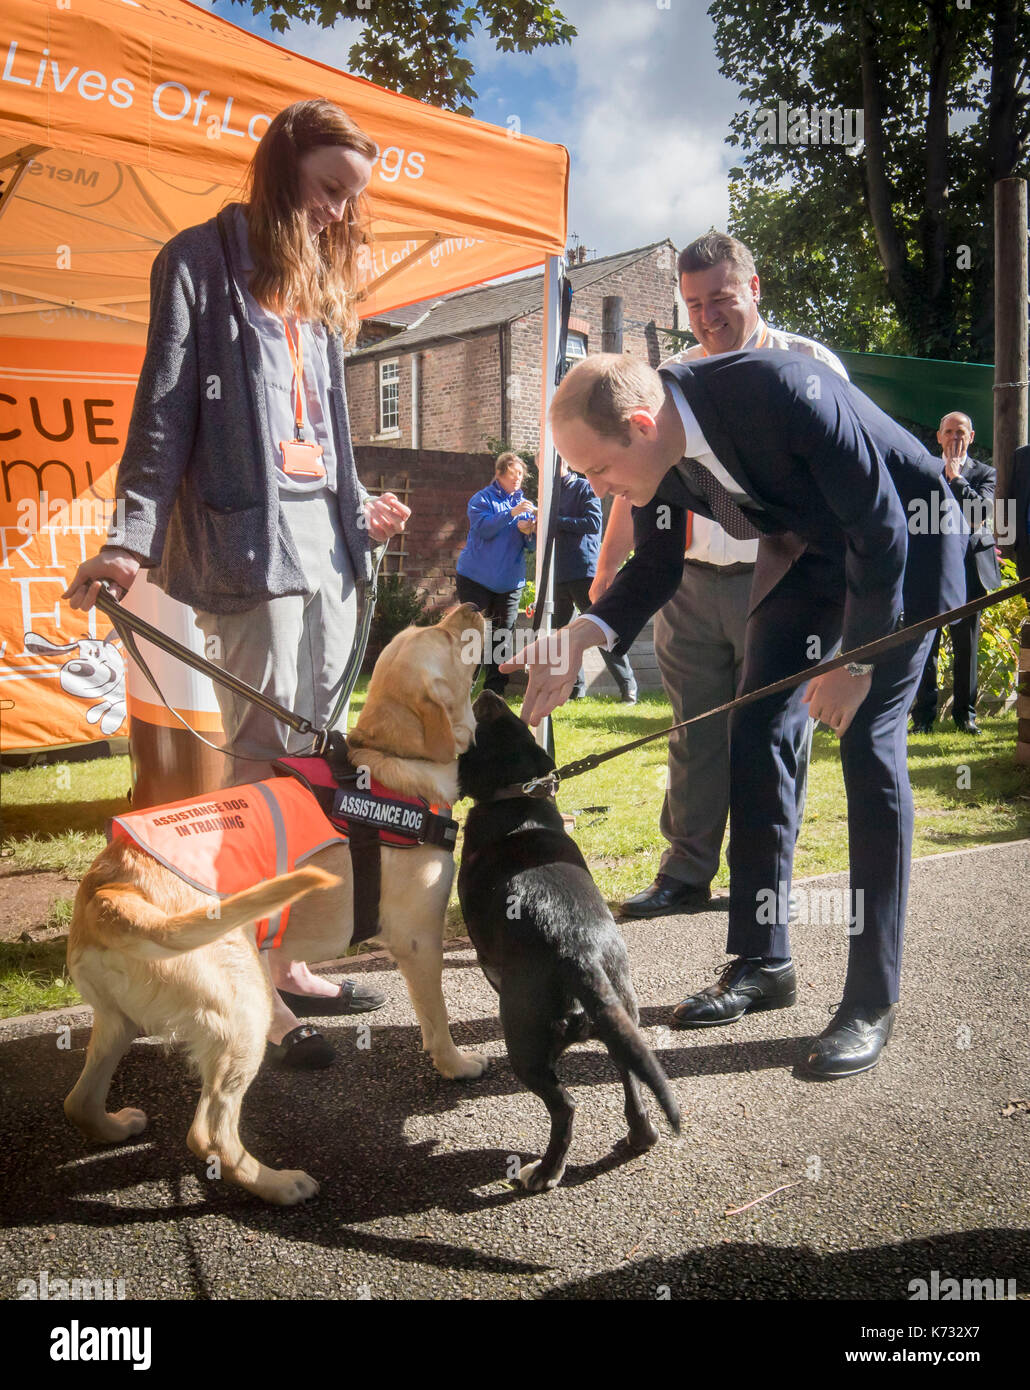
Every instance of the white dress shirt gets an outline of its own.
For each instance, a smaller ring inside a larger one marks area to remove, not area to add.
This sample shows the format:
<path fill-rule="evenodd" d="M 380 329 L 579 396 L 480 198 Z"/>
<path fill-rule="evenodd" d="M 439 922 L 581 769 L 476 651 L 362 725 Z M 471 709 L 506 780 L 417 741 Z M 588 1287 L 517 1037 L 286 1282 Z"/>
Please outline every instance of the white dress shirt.
<path fill-rule="evenodd" d="M 736 540 L 714 521 L 694 513 L 692 517 L 690 542 L 685 551 L 685 559 L 711 565 L 754 564 L 757 557 L 758 540 Z M 847 381 L 848 375 L 842 363 L 828 348 L 812 339 L 770 328 L 760 317 L 756 328 L 739 350 L 767 349 L 802 353 L 830 367 Z M 688 363 L 708 356 L 704 348 L 698 344 L 661 362 L 660 367 Z M 727 486 L 725 471 L 711 470 L 732 496 L 739 496 L 736 483 Z M 685 451 L 686 457 L 698 457 L 690 443 L 691 436 L 688 431 L 688 446 Z"/>

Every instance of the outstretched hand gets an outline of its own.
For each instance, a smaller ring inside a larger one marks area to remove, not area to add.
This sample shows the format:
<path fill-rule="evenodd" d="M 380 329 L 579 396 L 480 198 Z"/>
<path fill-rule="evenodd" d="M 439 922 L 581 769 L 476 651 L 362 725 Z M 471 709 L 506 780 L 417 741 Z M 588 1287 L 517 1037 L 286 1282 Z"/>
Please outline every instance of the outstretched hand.
<path fill-rule="evenodd" d="M 510 673 L 520 668 L 527 668 L 528 683 L 520 714 L 522 721 L 534 727 L 554 709 L 566 701 L 575 684 L 584 652 L 591 646 L 600 644 L 604 639 L 601 630 L 595 623 L 577 618 L 571 625 L 541 637 L 498 668 L 503 673 Z"/>

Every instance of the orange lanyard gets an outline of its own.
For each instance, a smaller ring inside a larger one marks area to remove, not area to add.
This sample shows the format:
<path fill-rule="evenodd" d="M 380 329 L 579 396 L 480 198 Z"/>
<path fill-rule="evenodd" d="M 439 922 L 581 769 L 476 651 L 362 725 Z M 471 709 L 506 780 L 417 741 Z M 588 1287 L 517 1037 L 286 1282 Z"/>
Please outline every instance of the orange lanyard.
<path fill-rule="evenodd" d="M 303 348 L 299 320 L 296 329 L 296 342 L 294 342 L 288 322 L 283 318 L 286 340 L 294 375 L 295 399 L 295 439 L 299 440 L 303 439 L 303 410 L 302 399 L 303 377 Z"/>

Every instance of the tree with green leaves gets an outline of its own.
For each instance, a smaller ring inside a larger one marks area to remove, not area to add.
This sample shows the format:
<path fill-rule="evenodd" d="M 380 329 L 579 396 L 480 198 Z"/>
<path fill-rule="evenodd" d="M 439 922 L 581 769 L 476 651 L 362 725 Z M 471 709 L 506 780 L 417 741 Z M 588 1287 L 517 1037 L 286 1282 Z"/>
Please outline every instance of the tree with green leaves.
<path fill-rule="evenodd" d="M 756 252 L 774 307 L 791 326 L 857 350 L 905 351 L 924 357 L 989 361 L 993 359 L 993 183 L 1027 171 L 1030 130 L 1030 18 L 1023 0 L 810 0 L 804 7 L 768 5 L 764 0 L 714 0 L 710 7 L 722 73 L 735 82 L 751 109 L 734 117 L 730 140 L 744 149 L 743 165 L 732 172 L 732 227 Z M 848 109 L 862 112 L 862 139 L 852 145 L 812 140 L 816 122 L 797 123 L 794 138 L 770 137 L 769 114 L 782 104 L 787 111 Z"/>
<path fill-rule="evenodd" d="M 533 0 L 485 0 L 472 5 L 448 0 L 233 0 L 233 4 L 249 4 L 255 14 L 267 13 L 272 30 L 287 33 L 291 19 L 331 29 L 340 20 L 358 20 L 365 26 L 348 53 L 348 71 L 389 89 L 445 109 L 471 114 L 471 102 L 478 95 L 471 85 L 474 65 L 459 54 L 459 45 L 469 42 L 481 28 L 490 35 L 499 51 L 529 53 L 540 47 L 571 43 L 577 32 L 556 7 Z"/>

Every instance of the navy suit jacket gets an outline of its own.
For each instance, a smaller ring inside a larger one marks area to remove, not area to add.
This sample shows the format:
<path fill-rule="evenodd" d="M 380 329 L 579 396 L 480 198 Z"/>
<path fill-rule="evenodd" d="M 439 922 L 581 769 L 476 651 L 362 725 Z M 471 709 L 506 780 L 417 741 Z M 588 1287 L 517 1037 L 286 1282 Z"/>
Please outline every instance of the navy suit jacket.
<path fill-rule="evenodd" d="M 951 481 L 949 485 L 972 529 L 966 557 L 967 589 L 969 597 L 977 596 L 981 590 L 989 591 L 1001 585 L 1001 575 L 995 551 L 996 543 L 993 531 L 993 508 L 996 484 L 996 470 L 988 464 L 969 458 L 964 472 Z"/>
<path fill-rule="evenodd" d="M 678 383 L 714 455 L 761 510 L 750 514 L 762 536 L 751 599 L 752 612 L 803 554 L 816 559 L 806 563 L 814 603 L 844 601 L 843 648 L 849 650 L 893 632 L 901 621 L 914 622 L 965 602 L 964 558 L 969 533 L 943 476 L 944 464 L 855 387 L 812 358 L 789 352 L 746 351 L 724 354 L 661 370 L 662 377 Z M 674 595 L 682 576 L 686 509 L 713 516 L 706 500 L 692 490 L 681 470 L 672 468 L 647 507 L 634 509 L 635 553 L 591 612 L 609 624 L 619 637 L 614 652 L 624 653 L 651 615 Z"/>

